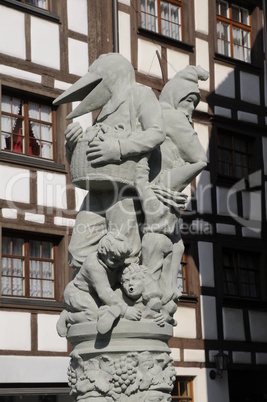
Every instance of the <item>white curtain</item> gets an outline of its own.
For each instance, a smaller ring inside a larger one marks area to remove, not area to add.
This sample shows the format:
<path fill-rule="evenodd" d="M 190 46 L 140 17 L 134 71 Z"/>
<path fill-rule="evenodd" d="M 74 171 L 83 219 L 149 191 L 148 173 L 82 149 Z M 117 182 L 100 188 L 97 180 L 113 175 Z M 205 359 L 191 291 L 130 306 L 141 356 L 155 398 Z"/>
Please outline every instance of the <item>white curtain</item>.
<path fill-rule="evenodd" d="M 37 6 L 44 9 L 47 9 L 47 0 L 38 0 L 37 2 Z"/>
<path fill-rule="evenodd" d="M 1 118 L 1 129 L 2 133 L 1 138 L 1 149 L 6 149 L 6 144 L 5 140 L 11 136 L 12 130 L 15 126 L 17 120 L 18 119 L 13 117 L 2 115 Z M 14 98 L 12 100 L 12 111 L 11 108 L 11 97 L 10 97 L 3 95 L 2 97 L 1 108 L 2 112 L 4 112 L 11 113 L 16 115 L 20 112 L 19 111 L 21 104 L 21 100 Z"/>
<path fill-rule="evenodd" d="M 40 147 L 40 138 L 44 141 L 50 141 L 48 142 L 42 142 L 42 151 L 41 155 L 42 157 L 51 159 L 51 129 L 50 125 L 41 124 L 37 122 L 31 122 L 30 122 L 33 133 L 38 144 Z M 39 111 L 39 105 L 34 103 L 29 102 L 29 117 L 33 119 L 40 120 Z M 51 121 L 51 108 L 44 106 L 42 106 L 41 111 L 41 120 L 49 122 Z"/>

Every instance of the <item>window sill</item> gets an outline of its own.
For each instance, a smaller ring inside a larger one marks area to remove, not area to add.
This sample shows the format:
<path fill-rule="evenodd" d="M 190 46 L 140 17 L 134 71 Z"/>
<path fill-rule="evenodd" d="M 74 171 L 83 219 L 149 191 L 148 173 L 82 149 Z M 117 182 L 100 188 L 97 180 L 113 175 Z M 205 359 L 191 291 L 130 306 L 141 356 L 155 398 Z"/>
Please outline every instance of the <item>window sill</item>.
<path fill-rule="evenodd" d="M 266 308 L 266 301 L 263 301 L 259 299 L 246 298 L 234 296 L 225 296 L 223 297 L 223 301 L 222 303 L 224 307 L 231 307 L 229 306 L 236 307 L 240 307 L 252 309 Z"/>
<path fill-rule="evenodd" d="M 139 34 L 143 36 L 148 38 L 152 38 L 160 42 L 177 47 L 190 52 L 193 52 L 194 46 L 186 43 L 157 33 L 143 28 L 139 28 L 138 31 Z"/>
<path fill-rule="evenodd" d="M 198 298 L 197 296 L 193 296 L 185 294 L 183 294 L 179 297 L 178 304 L 182 302 L 186 303 L 186 304 L 190 303 L 191 304 L 196 304 L 198 302 Z"/>
<path fill-rule="evenodd" d="M 52 161 L 42 159 L 24 155 L 16 154 L 9 152 L 2 151 L 1 153 L 0 151 L 0 162 L 7 162 L 28 167 L 42 168 L 48 170 L 56 171 L 64 173 L 68 173 L 64 164 L 57 164 Z"/>
<path fill-rule="evenodd" d="M 0 299 L 0 305 L 3 309 L 4 307 L 8 308 L 13 307 L 24 309 L 26 308 L 30 310 L 37 310 L 35 309 L 41 310 L 39 309 L 47 310 L 62 311 L 65 307 L 63 303 L 59 303 L 59 302 L 55 300 L 43 299 L 25 298 L 23 297 L 15 297 L 1 296 Z"/>
<path fill-rule="evenodd" d="M 14 0 L 0 0 L 0 4 L 4 5 L 8 7 L 11 7 L 20 11 L 26 12 L 32 15 L 49 20 L 55 22 L 59 23 L 60 21 L 58 16 L 44 9 L 33 6 L 26 4 L 18 2 L 20 1 Z"/>
<path fill-rule="evenodd" d="M 249 71 L 253 73 L 258 73 L 262 71 L 262 68 L 252 63 L 248 63 L 234 58 L 217 53 L 215 53 L 214 58 L 215 61 L 220 61 L 229 66 L 230 65 L 236 68 L 238 67 L 243 70 Z"/>

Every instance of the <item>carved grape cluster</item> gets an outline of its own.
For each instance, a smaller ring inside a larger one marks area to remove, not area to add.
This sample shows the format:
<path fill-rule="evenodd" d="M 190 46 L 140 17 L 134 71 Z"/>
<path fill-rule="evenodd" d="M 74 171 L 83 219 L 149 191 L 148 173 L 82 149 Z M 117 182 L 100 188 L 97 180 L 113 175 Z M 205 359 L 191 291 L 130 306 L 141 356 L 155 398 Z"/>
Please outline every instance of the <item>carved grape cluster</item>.
<path fill-rule="evenodd" d="M 119 393 L 117 394 L 125 393 L 128 387 L 134 383 L 136 379 L 137 369 L 138 363 L 136 355 L 132 354 L 128 354 L 127 356 L 123 356 L 119 359 L 115 360 L 114 365 L 113 365 L 115 373 L 113 377 L 114 383 L 114 392 Z"/>

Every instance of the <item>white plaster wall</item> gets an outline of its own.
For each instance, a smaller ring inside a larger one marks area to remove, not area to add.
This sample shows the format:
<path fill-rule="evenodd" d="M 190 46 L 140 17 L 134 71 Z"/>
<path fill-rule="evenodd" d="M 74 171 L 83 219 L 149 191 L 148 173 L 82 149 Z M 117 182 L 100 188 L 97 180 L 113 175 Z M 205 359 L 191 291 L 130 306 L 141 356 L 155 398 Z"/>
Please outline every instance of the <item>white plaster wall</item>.
<path fill-rule="evenodd" d="M 214 69 L 215 77 L 215 92 L 216 94 L 232 98 L 235 98 L 235 85 L 234 68 L 223 66 L 215 63 Z"/>
<path fill-rule="evenodd" d="M 245 334 L 243 318 L 243 311 L 239 309 L 225 308 L 223 308 L 223 325 L 224 339 L 227 340 L 245 341 Z"/>
<path fill-rule="evenodd" d="M 200 101 L 196 108 L 196 110 L 201 111 L 205 113 L 208 113 L 209 109 L 209 107 L 208 103 L 201 101 Z"/>
<path fill-rule="evenodd" d="M 180 349 L 178 348 L 171 348 L 171 356 L 173 359 L 175 363 L 175 361 L 178 362 L 180 361 Z"/>
<path fill-rule="evenodd" d="M 240 74 L 240 88 L 241 100 L 252 103 L 258 105 L 260 105 L 260 86 L 259 77 L 253 74 L 241 71 Z"/>
<path fill-rule="evenodd" d="M 196 65 L 199 65 L 207 71 L 209 72 L 210 71 L 209 66 L 209 44 L 208 42 L 201 39 L 196 38 Z M 209 91 L 210 87 L 210 79 L 209 79 L 205 81 L 199 81 L 199 88 L 205 90 Z"/>
<path fill-rule="evenodd" d="M 69 73 L 74 74 L 79 76 L 83 76 L 88 70 L 89 62 L 88 51 L 88 47 L 87 43 L 83 42 L 80 41 L 75 39 L 69 38 L 68 41 L 68 49 Z"/>
<path fill-rule="evenodd" d="M 195 349 L 185 349 L 184 352 L 184 361 L 187 362 L 205 362 L 205 350 Z"/>
<path fill-rule="evenodd" d="M 52 23 L 46 20 L 31 16 L 31 50 L 32 62 L 56 69 L 60 69 L 60 58 L 59 35 L 59 25 L 55 23 Z"/>
<path fill-rule="evenodd" d="M 0 350 L 10 350 L 31 351 L 31 314 L 29 313 L 2 311 L 0 313 L 1 330 L 0 333 Z M 1 372 L 6 370 L 0 370 Z"/>
<path fill-rule="evenodd" d="M 251 353 L 249 352 L 238 351 L 234 351 L 232 354 L 233 363 L 240 364 L 251 364 Z"/>
<path fill-rule="evenodd" d="M 217 115 L 222 116 L 227 118 L 231 118 L 232 116 L 232 111 L 229 109 L 217 106 L 215 106 L 214 109 L 214 114 Z"/>
<path fill-rule="evenodd" d="M 234 225 L 225 224 L 217 223 L 216 225 L 216 229 L 217 233 L 229 235 L 235 235 L 236 233 L 236 229 Z"/>
<path fill-rule="evenodd" d="M 119 53 L 123 55 L 127 60 L 131 62 L 131 23 L 130 14 L 129 14 L 119 11 L 118 15 L 119 29 Z"/>
<path fill-rule="evenodd" d="M 216 187 L 217 207 L 217 212 L 219 215 L 230 216 L 228 215 L 233 215 L 237 216 L 238 215 L 237 202 L 237 197 L 236 192 L 230 192 L 228 188 L 220 187 Z"/>
<path fill-rule="evenodd" d="M 119 2 L 128 6 L 130 6 L 130 0 L 119 0 Z"/>
<path fill-rule="evenodd" d="M 262 217 L 261 210 L 261 192 L 257 191 L 253 192 L 242 192 L 242 199 L 243 213 L 243 217 L 247 219 L 261 221 Z"/>
<path fill-rule="evenodd" d="M 18 78 L 24 80 L 35 82 L 37 83 L 41 83 L 42 78 L 41 75 L 35 74 L 30 72 L 15 68 L 3 65 L 0 65 L 0 73 L 5 75 L 9 75 L 13 77 L 14 78 Z"/>
<path fill-rule="evenodd" d="M 58 226 L 74 227 L 75 223 L 75 219 L 68 218 L 64 218 L 59 216 L 55 216 L 57 217 L 54 217 L 54 224 Z"/>
<path fill-rule="evenodd" d="M 184 367 L 175 367 L 176 375 L 179 376 L 186 376 L 194 378 L 193 382 L 193 386 L 194 402 L 229 402 L 229 398 L 228 379 L 227 372 L 223 373 L 223 378 L 219 380 L 210 380 L 209 375 L 210 369 L 191 367 L 190 368 Z"/>
<path fill-rule="evenodd" d="M 247 237 L 257 238 L 261 238 L 261 228 L 257 229 L 259 228 L 243 227 L 242 228 L 242 236 Z"/>
<path fill-rule="evenodd" d="M 5 54 L 23 59 L 26 59 L 26 50 L 25 27 L 25 22 L 24 13 L 14 10 L 8 7 L 0 6 L 0 52 Z"/>
<path fill-rule="evenodd" d="M 68 383 L 67 372 L 69 361 L 69 357 L 62 357 L 58 356 L 54 357 L 48 357 L 40 356 L 36 357 L 28 356 L 12 356 L 0 356 L 0 367 L 5 368 L 0 370 L 0 383 L 19 383 L 17 384 L 26 383 Z"/>
<path fill-rule="evenodd" d="M 11 200 L 9 201 L 29 203 L 30 199 L 30 173 L 28 170 L 11 167 L 10 166 L 0 165 L 0 175 L 1 179 L 0 194 L 0 199 Z"/>
<path fill-rule="evenodd" d="M 68 29 L 78 32 L 82 34 L 87 35 L 88 33 L 88 21 L 87 16 L 88 18 L 87 7 L 87 0 L 67 0 L 67 11 L 68 25 Z"/>
<path fill-rule="evenodd" d="M 147 75 L 154 76 L 159 78 L 163 78 L 162 77 L 160 66 L 156 53 L 157 49 L 158 51 L 161 56 L 161 47 L 158 45 L 154 44 L 151 42 L 140 39 L 138 41 L 138 71 Z"/>
<path fill-rule="evenodd" d="M 204 0 L 198 1 L 200 0 L 196 0 L 194 1 L 195 21 L 195 30 L 204 34 L 208 34 L 209 32 L 209 13 L 208 0 Z"/>
<path fill-rule="evenodd" d="M 81 116 L 77 117 L 73 119 L 73 122 L 79 122 L 83 129 L 84 130 L 90 126 L 92 126 L 92 112 L 85 114 Z M 81 103 L 77 101 L 72 103 L 72 110 L 73 110 Z"/>
<path fill-rule="evenodd" d="M 214 274 L 213 253 L 213 244 L 210 242 L 203 242 L 199 241 L 198 244 L 199 265 L 200 279 L 200 286 L 214 287 Z"/>
<path fill-rule="evenodd" d="M 173 334 L 174 337 L 195 339 L 196 337 L 196 313 L 194 308 L 179 307 L 179 305 L 177 311 L 174 316 L 174 317 L 177 322 L 177 326 L 176 327 L 175 326 L 173 331 L 174 335 Z"/>
<path fill-rule="evenodd" d="M 250 326 L 251 340 L 254 342 L 267 342 L 267 313 L 265 312 L 253 311 L 249 311 L 249 318 Z"/>
<path fill-rule="evenodd" d="M 17 209 L 7 208 L 2 208 L 2 214 L 3 218 L 12 219 L 17 219 L 17 214 L 18 216 Z"/>
<path fill-rule="evenodd" d="M 244 121 L 256 124 L 258 123 L 258 116 L 256 114 L 244 112 L 242 111 L 238 111 L 237 114 L 238 120 Z"/>
<path fill-rule="evenodd" d="M 186 54 L 181 52 L 172 50 L 167 48 L 167 69 L 168 79 L 170 79 L 174 77 L 176 73 L 183 69 L 187 66 L 189 65 L 189 55 Z"/>
<path fill-rule="evenodd" d="M 67 352 L 67 342 L 66 338 L 63 338 L 59 336 L 56 329 L 56 325 L 60 315 L 44 314 L 38 314 L 37 320 L 38 330 L 38 351 L 48 351 Z"/>
<path fill-rule="evenodd" d="M 53 207 L 64 209 L 68 208 L 67 207 L 66 184 L 66 176 L 62 174 L 46 173 L 48 172 L 38 171 L 37 174 L 37 199 L 38 205 Z"/>
<path fill-rule="evenodd" d="M 75 187 L 75 199 L 76 211 L 79 211 L 82 203 L 85 197 L 88 193 L 88 191 Z"/>
<path fill-rule="evenodd" d="M 201 315 L 202 331 L 203 339 L 217 339 L 218 335 L 217 334 L 217 320 L 216 305 L 216 301 L 215 297 L 209 296 L 201 296 Z"/>
<path fill-rule="evenodd" d="M 262 364 L 266 365 L 267 363 L 267 353 L 256 353 L 256 363 L 258 364 Z"/>
<path fill-rule="evenodd" d="M 54 87 L 58 89 L 64 90 L 64 91 L 68 89 L 72 84 L 71 83 L 63 82 L 65 81 L 54 80 Z"/>
<path fill-rule="evenodd" d="M 41 214 L 37 214 L 31 213 L 26 212 L 25 215 L 25 221 L 29 221 L 37 223 L 44 224 L 45 222 L 45 216 Z"/>
<path fill-rule="evenodd" d="M 209 129 L 207 125 L 202 124 L 194 122 L 194 130 L 198 133 L 198 137 L 200 142 L 204 149 L 208 160 L 209 162 Z"/>
<path fill-rule="evenodd" d="M 196 190 L 197 208 L 198 212 L 203 213 L 212 213 L 211 194 L 211 189 L 210 174 L 208 171 L 204 171 L 199 175 L 197 176 L 196 181 Z"/>

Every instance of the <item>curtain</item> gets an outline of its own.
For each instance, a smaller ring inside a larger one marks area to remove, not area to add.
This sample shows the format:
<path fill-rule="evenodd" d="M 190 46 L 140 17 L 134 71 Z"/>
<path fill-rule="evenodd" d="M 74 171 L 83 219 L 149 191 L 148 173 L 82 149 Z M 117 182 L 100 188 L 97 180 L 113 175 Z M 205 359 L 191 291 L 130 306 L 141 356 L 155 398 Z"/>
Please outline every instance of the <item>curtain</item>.
<path fill-rule="evenodd" d="M 42 124 L 38 122 L 34 122 L 30 121 L 30 124 L 35 138 L 39 146 L 41 145 L 42 151 L 41 154 L 42 157 L 51 159 L 52 156 L 51 151 L 51 129 L 50 125 Z M 40 120 L 39 111 L 39 105 L 34 103 L 29 102 L 29 118 Z M 45 121 L 50 122 L 51 120 L 51 108 L 46 106 L 41 106 L 41 120 L 45 122 Z M 42 145 L 40 140 L 42 140 Z M 44 141 L 49 141 L 47 142 L 43 142 Z"/>
<path fill-rule="evenodd" d="M 37 6 L 44 9 L 47 9 L 47 0 L 37 0 Z"/>
<path fill-rule="evenodd" d="M 1 115 L 1 129 L 2 133 L 1 138 L 1 149 L 6 149 L 6 139 L 10 138 L 10 137 L 14 128 L 17 120 L 18 119 L 10 116 Z M 2 97 L 2 101 L 1 106 L 2 112 L 12 113 L 13 114 L 18 115 L 21 104 L 21 100 L 14 98 L 12 100 L 12 111 L 11 108 L 11 97 L 10 97 L 3 95 Z"/>

